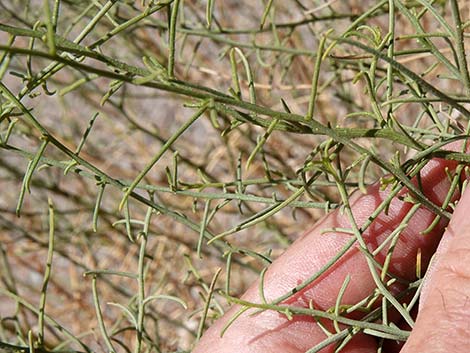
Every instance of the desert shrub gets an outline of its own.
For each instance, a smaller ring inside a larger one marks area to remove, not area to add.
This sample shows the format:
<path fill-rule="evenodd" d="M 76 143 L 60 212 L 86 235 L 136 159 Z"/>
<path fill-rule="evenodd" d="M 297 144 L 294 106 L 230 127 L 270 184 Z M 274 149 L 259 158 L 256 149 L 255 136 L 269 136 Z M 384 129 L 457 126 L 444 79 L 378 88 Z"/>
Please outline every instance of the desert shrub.
<path fill-rule="evenodd" d="M 304 1 L 78 0 L 32 1 L 0 0 L 0 191 L 0 270 L 0 349 L 23 351 L 189 351 L 203 332 L 293 240 L 324 214 L 340 207 L 348 214 L 348 196 L 378 180 L 392 195 L 371 218 L 384 211 L 394 195 L 406 186 L 410 202 L 436 212 L 434 225 L 452 214 L 451 194 L 463 187 L 457 174 L 466 168 L 461 164 L 449 176 L 454 182 L 443 205 L 433 204 L 411 180 L 435 155 L 465 163 L 470 159 L 463 153 L 446 153 L 445 146 L 468 135 L 470 81 L 465 52 L 468 5 L 454 1 Z M 362 327 L 347 327 L 329 340 L 340 347 L 355 333 L 363 331 L 381 338 L 405 340 L 409 332 L 382 321 L 383 330 L 368 328 L 367 323 L 381 318 L 388 299 L 364 318 Z M 406 317 L 418 300 L 423 276 L 417 255 L 417 279 L 404 286 L 404 293 L 414 292 L 412 302 L 398 311 Z M 381 277 L 382 284 L 361 306 L 368 307 L 386 293 L 389 283 Z M 270 310 L 280 310 L 273 302 Z"/>

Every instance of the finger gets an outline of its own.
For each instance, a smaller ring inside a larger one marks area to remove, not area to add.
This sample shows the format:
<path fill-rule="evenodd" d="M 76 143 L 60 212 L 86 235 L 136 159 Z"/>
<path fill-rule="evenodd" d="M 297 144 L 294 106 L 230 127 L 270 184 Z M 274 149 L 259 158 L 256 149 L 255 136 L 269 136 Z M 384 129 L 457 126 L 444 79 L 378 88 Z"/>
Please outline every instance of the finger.
<path fill-rule="evenodd" d="M 426 277 L 416 324 L 410 337 L 403 349 L 402 353 L 427 352 L 467 352 L 470 344 L 470 219 L 470 189 L 467 189 L 458 205 L 436 253 L 436 257 Z"/>
<path fill-rule="evenodd" d="M 255 316 L 245 314 L 238 318 L 221 338 L 219 333 L 227 322 L 239 308 L 235 306 L 205 334 L 193 353 L 210 352 L 278 352 L 280 348 L 285 352 L 303 352 L 325 339 L 325 335 L 311 317 L 297 317 L 289 321 L 285 316 L 273 311 L 265 311 Z M 325 228 L 351 228 L 351 224 L 343 213 L 336 211 L 327 216 L 310 231 L 299 239 L 279 258 L 270 267 L 265 276 L 264 285 L 264 295 L 269 302 L 288 292 L 318 271 L 350 241 L 352 235 L 338 232 L 322 233 Z M 351 280 L 344 294 L 342 304 L 353 304 L 366 297 L 374 290 L 375 286 L 365 256 L 354 246 L 311 284 L 288 299 L 285 303 L 306 307 L 312 302 L 315 307 L 325 310 L 333 306 L 345 278 L 350 275 Z M 410 279 L 414 277 L 416 253 L 421 249 L 424 267 L 435 249 L 442 233 L 446 221 L 441 221 L 427 236 L 416 236 L 422 231 L 427 228 L 434 218 L 433 213 L 424 208 L 419 208 L 409 221 L 408 226 L 401 234 L 394 251 L 390 271 L 398 276 Z M 395 197 L 390 204 L 387 213 L 381 213 L 362 235 L 369 249 L 374 249 L 397 227 L 414 205 L 401 199 Z M 434 159 L 421 171 L 421 183 L 428 198 L 440 205 L 447 194 L 450 184 L 444 168 L 453 169 L 457 165 L 453 162 Z M 359 227 L 363 225 L 374 211 L 388 197 L 388 191 L 382 191 L 377 183 L 369 189 L 366 195 L 356 196 L 351 203 L 355 220 Z M 359 335 L 347 347 L 349 352 L 373 352 L 374 340 L 364 335 Z M 242 298 L 254 302 L 259 302 L 259 284 L 255 282 Z M 377 255 L 378 262 L 383 262 L 385 250 Z M 332 351 L 334 347 L 329 345 L 324 352 Z M 407 190 L 400 193 L 403 197 Z"/>

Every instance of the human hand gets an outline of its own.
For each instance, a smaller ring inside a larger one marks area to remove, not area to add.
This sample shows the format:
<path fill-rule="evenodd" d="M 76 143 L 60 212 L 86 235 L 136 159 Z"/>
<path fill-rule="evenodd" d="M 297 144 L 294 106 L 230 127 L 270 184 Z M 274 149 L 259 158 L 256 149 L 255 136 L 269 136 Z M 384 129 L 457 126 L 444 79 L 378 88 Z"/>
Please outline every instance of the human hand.
<path fill-rule="evenodd" d="M 436 256 L 426 276 L 421 295 L 417 320 L 405 345 L 389 343 L 382 352 L 468 352 L 470 341 L 470 217 L 470 189 L 462 197 L 446 230 L 446 223 L 443 219 L 429 234 L 420 234 L 434 219 L 434 214 L 423 207 L 417 209 L 408 222 L 408 226 L 402 231 L 395 247 L 389 269 L 393 275 L 412 281 L 416 279 L 416 256 L 420 251 L 422 268 L 426 268 L 437 247 Z M 253 310 L 246 312 L 235 320 L 221 338 L 220 333 L 224 326 L 241 307 L 236 304 L 207 331 L 192 353 L 255 353 L 296 353 L 305 352 L 326 339 L 326 335 L 311 316 L 295 316 L 290 320 L 278 312 L 266 310 L 252 316 Z M 352 228 L 347 217 L 338 210 L 325 217 L 291 246 L 284 254 L 271 264 L 264 278 L 264 294 L 268 303 L 288 292 L 316 273 L 348 243 L 353 235 L 339 232 L 322 233 L 324 229 L 339 228 Z M 307 287 L 285 300 L 281 304 L 308 308 L 310 304 L 323 311 L 333 307 L 346 276 L 351 278 L 342 298 L 341 305 L 354 304 L 373 293 L 376 286 L 364 256 L 357 246 L 352 246 L 334 265 Z M 396 196 L 391 202 L 387 213 L 382 212 L 362 235 L 370 251 L 375 249 L 401 222 L 414 205 Z M 455 162 L 433 159 L 421 172 L 421 182 L 425 195 L 436 204 L 442 204 L 451 184 L 444 168 L 455 169 Z M 367 221 L 371 214 L 388 195 L 389 190 L 382 191 L 377 183 L 369 188 L 366 195 L 354 195 L 351 199 L 351 208 L 359 228 Z M 347 353 L 360 353 L 377 352 L 377 338 L 360 332 L 341 351 Z M 261 302 L 259 295 L 259 283 L 255 282 L 241 298 L 250 302 Z M 375 258 L 379 263 L 383 263 L 389 247 L 385 247 Z M 335 352 L 335 343 L 324 347 L 320 352 Z M 395 283 L 389 289 L 393 294 L 404 288 Z M 397 321 L 397 326 L 409 329 L 403 322 Z M 328 328 L 334 328 L 331 322 L 323 322 Z M 401 316 L 390 313 L 390 319 Z M 405 189 L 399 196 L 407 194 Z"/>

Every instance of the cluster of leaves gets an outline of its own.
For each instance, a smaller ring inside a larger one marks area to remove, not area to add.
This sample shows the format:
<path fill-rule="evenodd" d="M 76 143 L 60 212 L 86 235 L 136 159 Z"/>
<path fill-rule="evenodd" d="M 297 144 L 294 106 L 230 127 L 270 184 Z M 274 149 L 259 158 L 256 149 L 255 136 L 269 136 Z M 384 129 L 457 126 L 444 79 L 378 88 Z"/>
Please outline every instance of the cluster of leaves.
<path fill-rule="evenodd" d="M 470 79 L 465 52 L 466 29 L 470 24 L 461 17 L 465 10 L 456 1 L 402 0 L 363 1 L 359 6 L 353 1 L 227 1 L 157 0 L 139 1 L 0 0 L 0 232 L 1 285 L 0 290 L 0 349 L 11 351 L 165 351 L 190 350 L 211 321 L 222 315 L 231 301 L 242 305 L 242 312 L 253 308 L 334 320 L 336 332 L 326 332 L 325 341 L 308 351 L 313 353 L 332 343 L 340 350 L 359 331 L 386 339 L 406 340 L 409 332 L 388 324 L 385 307 L 393 307 L 412 325 L 410 312 L 419 297 L 421 278 L 407 285 L 401 295 L 415 293 L 406 308 L 388 291 L 395 278 L 388 271 L 389 260 L 381 267 L 366 255 L 377 289 L 367 298 L 343 311 L 339 292 L 336 308 L 325 312 L 310 308 L 288 308 L 279 304 L 312 283 L 354 245 L 368 251 L 360 236 L 405 186 L 415 204 L 376 252 L 387 246 L 390 259 L 394 245 L 411 216 L 422 206 L 437 214 L 429 232 L 442 218 L 450 218 L 451 196 L 460 185 L 458 176 L 465 168 L 462 163 L 450 177 L 453 184 L 442 206 L 433 204 L 411 180 L 435 156 L 469 163 L 467 154 L 443 150 L 448 143 L 468 137 Z M 343 250 L 320 271 L 273 302 L 247 303 L 236 298 L 308 224 L 340 205 L 355 226 L 348 200 L 352 190 L 363 190 L 378 177 L 391 193 L 364 225 L 349 230 L 353 236 Z M 370 311 L 360 322 L 344 316 L 360 307 Z M 383 298 L 385 305 L 371 310 L 378 298 Z"/>

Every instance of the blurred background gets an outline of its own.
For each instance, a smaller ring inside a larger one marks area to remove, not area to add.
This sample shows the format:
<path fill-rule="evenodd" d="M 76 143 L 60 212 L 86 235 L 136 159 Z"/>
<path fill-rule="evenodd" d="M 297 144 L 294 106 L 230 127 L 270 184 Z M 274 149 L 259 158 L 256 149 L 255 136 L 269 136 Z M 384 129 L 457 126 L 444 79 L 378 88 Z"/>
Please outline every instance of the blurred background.
<path fill-rule="evenodd" d="M 327 212 L 338 207 L 340 200 L 335 182 L 323 170 L 305 187 L 323 153 L 341 155 L 336 162 L 346 171 L 344 182 L 349 192 L 362 189 L 388 172 L 364 155 L 349 148 L 335 151 L 337 142 L 297 121 L 312 109 L 315 122 L 343 131 L 345 136 L 388 161 L 403 163 L 416 152 L 403 137 L 429 144 L 464 133 L 467 120 L 444 99 L 426 100 L 427 87 L 359 48 L 328 39 L 320 53 L 330 50 L 324 60 L 316 60 L 321 39 L 330 29 L 335 36 L 347 35 L 402 64 L 462 105 L 468 101 L 462 64 L 458 65 L 458 49 L 445 24 L 454 25 L 447 1 L 399 1 L 408 12 L 398 11 L 391 16 L 388 1 L 317 1 L 313 0 L 271 1 L 131 1 L 67 1 L 0 0 L 0 74 L 2 85 L 0 120 L 0 341 L 28 347 L 28 334 L 43 343 L 38 350 L 109 351 L 106 335 L 117 352 L 141 350 L 159 352 L 189 351 L 204 330 L 229 307 L 219 289 L 238 297 L 283 250 Z M 159 161 L 146 172 L 121 210 L 125 188 L 160 153 Z M 403 135 L 377 140 L 364 132 L 387 128 Z M 465 27 L 470 9 L 467 2 L 460 2 L 460 13 Z M 202 114 L 183 131 L 179 130 L 205 104 Z M 44 338 L 38 321 L 41 306 L 45 308 Z M 224 237 L 207 245 L 208 238 L 225 233 Z M 47 263 L 51 265 L 50 277 L 44 286 Z M 298 191 L 299 195 L 291 203 L 281 204 Z M 54 141 L 44 144 L 44 136 L 53 136 Z M 391 31 L 390 18 L 394 20 L 393 36 L 386 35 Z M 174 54 L 174 70 L 167 69 Z M 290 120 L 274 112 L 289 114 Z M 54 244 L 50 246 L 52 228 Z"/>

